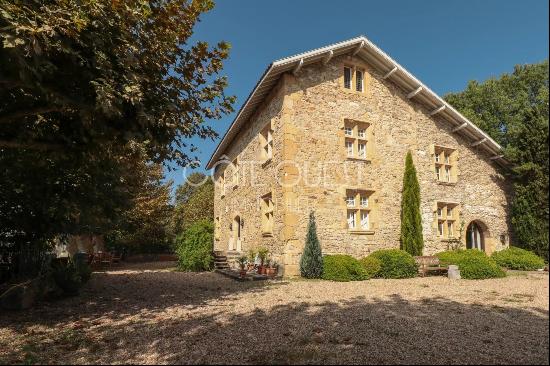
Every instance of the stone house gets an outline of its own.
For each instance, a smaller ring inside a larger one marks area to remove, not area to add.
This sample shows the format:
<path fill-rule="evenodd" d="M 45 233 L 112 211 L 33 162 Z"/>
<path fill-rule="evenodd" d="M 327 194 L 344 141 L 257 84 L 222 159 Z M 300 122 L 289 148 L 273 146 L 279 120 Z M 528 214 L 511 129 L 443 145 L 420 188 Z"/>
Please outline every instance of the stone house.
<path fill-rule="evenodd" d="M 363 36 L 276 61 L 269 66 L 246 101 L 207 164 L 215 180 L 215 250 L 229 255 L 260 247 L 268 248 L 286 276 L 299 274 L 299 260 L 304 244 L 309 212 L 315 212 L 319 236 L 324 254 L 346 253 L 359 258 L 381 248 L 399 248 L 401 192 L 406 153 L 412 152 L 421 188 L 421 205 L 426 256 L 459 245 L 485 250 L 488 254 L 509 246 L 510 226 L 508 218 L 510 185 L 505 176 L 508 166 L 497 143 L 366 38 Z"/>

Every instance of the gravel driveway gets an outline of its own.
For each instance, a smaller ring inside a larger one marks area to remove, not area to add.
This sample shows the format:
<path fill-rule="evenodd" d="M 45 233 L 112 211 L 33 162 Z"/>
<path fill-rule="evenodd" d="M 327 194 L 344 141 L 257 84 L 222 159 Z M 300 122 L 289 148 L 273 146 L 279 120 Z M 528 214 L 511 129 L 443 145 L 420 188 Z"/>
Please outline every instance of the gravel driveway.
<path fill-rule="evenodd" d="M 161 264 L 141 264 L 94 274 L 81 296 L 41 305 L 28 311 L 0 313 L 0 363 L 145 363 L 149 364 L 232 363 L 268 364 L 281 363 L 343 363 L 526 364 L 548 364 L 549 319 L 548 315 L 549 275 L 516 273 L 504 279 L 476 281 L 451 281 L 441 277 L 419 278 L 407 280 L 374 280 L 350 283 L 299 280 L 264 283 L 239 283 L 212 273 L 178 273 Z"/>

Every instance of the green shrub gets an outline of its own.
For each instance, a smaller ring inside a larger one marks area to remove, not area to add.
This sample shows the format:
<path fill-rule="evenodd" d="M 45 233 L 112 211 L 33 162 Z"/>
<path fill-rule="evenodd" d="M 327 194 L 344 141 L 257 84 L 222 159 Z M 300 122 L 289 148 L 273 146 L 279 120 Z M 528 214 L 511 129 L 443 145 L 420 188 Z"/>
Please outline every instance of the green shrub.
<path fill-rule="evenodd" d="M 181 271 L 203 271 L 212 269 L 213 261 L 213 240 L 214 224 L 209 220 L 200 220 L 192 225 L 180 236 L 176 240 L 176 253 L 178 257 L 178 266 Z"/>
<path fill-rule="evenodd" d="M 367 273 L 361 264 L 358 260 L 348 255 L 327 255 L 323 257 L 323 270 L 322 279 L 343 282 L 354 281 L 359 281 L 368 279 Z"/>
<path fill-rule="evenodd" d="M 420 206 L 421 201 L 420 196 L 420 188 L 411 152 L 409 151 L 406 156 L 405 173 L 404 171 L 403 186 L 401 208 L 401 233 L 400 237 L 401 243 L 401 248 L 413 256 L 418 256 L 422 255 L 424 244 L 422 230 L 422 220 Z"/>
<path fill-rule="evenodd" d="M 491 257 L 499 266 L 515 270 L 536 270 L 544 267 L 544 260 L 531 251 L 515 247 L 510 247 L 510 248 L 493 253 Z"/>
<path fill-rule="evenodd" d="M 408 253 L 402 250 L 396 249 L 389 249 L 387 250 L 379 250 L 374 252 L 369 256 L 380 260 L 381 268 L 377 273 L 376 277 L 389 279 L 393 277 L 395 279 L 417 277 L 418 269 L 413 257 Z"/>
<path fill-rule="evenodd" d="M 75 264 L 71 259 L 67 263 L 63 263 L 59 261 L 52 263 L 52 275 L 55 282 L 66 294 L 73 295 L 78 294 L 79 290 L 82 285 L 82 279 L 77 268 Z"/>
<path fill-rule="evenodd" d="M 442 264 L 447 265 L 458 265 L 462 278 L 469 279 L 480 279 L 505 277 L 505 273 L 494 260 L 489 257 L 482 251 L 475 249 L 470 249 L 466 250 L 456 250 L 443 252 L 436 254 Z"/>
<path fill-rule="evenodd" d="M 310 212 L 305 245 L 303 253 L 300 260 L 300 272 L 302 277 L 307 278 L 321 278 L 322 276 L 324 266 L 322 252 L 319 240 L 316 231 L 316 226 L 314 213 Z"/>
<path fill-rule="evenodd" d="M 381 262 L 379 259 L 372 256 L 368 256 L 360 260 L 360 262 L 364 269 L 368 278 L 375 278 L 381 269 Z"/>

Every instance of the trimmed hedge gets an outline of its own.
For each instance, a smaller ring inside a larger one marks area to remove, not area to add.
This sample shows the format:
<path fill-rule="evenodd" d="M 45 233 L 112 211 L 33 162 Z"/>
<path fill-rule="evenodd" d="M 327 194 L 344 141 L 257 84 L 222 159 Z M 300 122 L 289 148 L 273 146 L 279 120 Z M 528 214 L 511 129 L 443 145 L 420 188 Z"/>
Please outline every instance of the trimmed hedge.
<path fill-rule="evenodd" d="M 209 220 L 201 220 L 191 225 L 183 234 L 176 239 L 176 253 L 178 257 L 178 266 L 181 271 L 206 271 L 212 269 L 213 265 L 213 240 L 214 224 Z"/>
<path fill-rule="evenodd" d="M 369 256 L 360 260 L 360 262 L 364 269 L 366 273 L 368 278 L 373 278 L 377 275 L 381 268 L 381 261 L 377 258 L 370 256 Z"/>
<path fill-rule="evenodd" d="M 323 257 L 323 273 L 321 278 L 327 280 L 343 282 L 365 280 L 369 278 L 367 273 L 361 264 L 358 260 L 348 255 L 327 255 Z"/>
<path fill-rule="evenodd" d="M 531 251 L 515 247 L 510 247 L 510 248 L 493 253 L 491 257 L 499 266 L 514 270 L 536 270 L 544 267 L 545 263 L 544 260 Z"/>
<path fill-rule="evenodd" d="M 466 250 L 456 250 L 443 252 L 436 254 L 442 264 L 447 265 L 458 265 L 462 278 L 469 279 L 482 279 L 506 277 L 505 273 L 496 262 L 481 251 L 476 249 L 468 249 Z"/>
<path fill-rule="evenodd" d="M 382 268 L 377 272 L 376 277 L 381 278 L 392 279 L 409 278 L 416 277 L 418 273 L 418 269 L 413 256 L 405 251 L 397 249 L 390 249 L 386 250 L 380 250 L 373 252 L 369 257 L 377 258 L 380 262 Z"/>

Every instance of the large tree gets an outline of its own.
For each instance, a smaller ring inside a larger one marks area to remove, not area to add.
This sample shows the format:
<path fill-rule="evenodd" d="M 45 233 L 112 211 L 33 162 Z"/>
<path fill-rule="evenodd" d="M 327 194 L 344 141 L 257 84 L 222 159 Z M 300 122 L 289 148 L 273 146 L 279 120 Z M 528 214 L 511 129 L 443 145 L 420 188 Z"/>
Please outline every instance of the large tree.
<path fill-rule="evenodd" d="M 128 185 L 135 177 L 136 154 L 155 163 L 172 162 L 183 167 L 196 158 L 191 155 L 195 147 L 188 144 L 189 137 L 213 138 L 217 135 L 205 121 L 218 118 L 232 110 L 233 97 L 225 96 L 226 79 L 218 75 L 230 47 L 224 41 L 211 48 L 206 42 L 191 43 L 190 38 L 200 15 L 214 7 L 210 0 L 145 1 L 141 0 L 114 1 L 110 0 L 67 1 L 14 0 L 0 2 L 0 168 L 2 175 L 0 186 L 0 245 L 41 241 L 58 233 L 101 232 L 111 225 L 119 214 L 131 208 L 135 197 Z"/>
<path fill-rule="evenodd" d="M 173 221 L 173 230 L 177 235 L 182 234 L 188 228 L 195 223 L 202 220 L 209 220 L 213 222 L 214 210 L 214 183 L 209 177 L 202 173 L 195 172 L 188 176 L 184 183 L 176 188 L 174 216 Z"/>
<path fill-rule="evenodd" d="M 463 92 L 445 95 L 445 99 L 480 127 L 486 131 L 499 143 L 503 146 L 505 156 L 512 164 L 512 176 L 515 194 L 511 204 L 511 220 L 514 228 L 516 240 L 513 244 L 536 251 L 540 255 L 548 258 L 549 208 L 548 204 L 549 176 L 548 146 L 549 126 L 548 111 L 549 101 L 549 81 L 548 60 L 541 63 L 516 66 L 511 74 L 504 74 L 499 78 L 493 78 L 481 83 L 472 80 Z"/>
<path fill-rule="evenodd" d="M 173 208 L 171 200 L 172 181 L 164 182 L 163 169 L 161 165 L 142 160 L 135 162 L 135 175 L 131 187 L 132 198 L 130 207 L 119 214 L 117 218 L 117 223 L 106 235 L 107 244 L 117 251 L 123 250 L 128 253 L 158 253 L 171 250 L 174 237 L 171 226 Z"/>
<path fill-rule="evenodd" d="M 405 168 L 403 182 L 401 209 L 401 235 L 400 233 L 401 248 L 414 256 L 418 256 L 422 255 L 424 244 L 422 230 L 422 221 L 420 209 L 420 188 L 411 152 L 409 151 L 406 156 Z"/>

